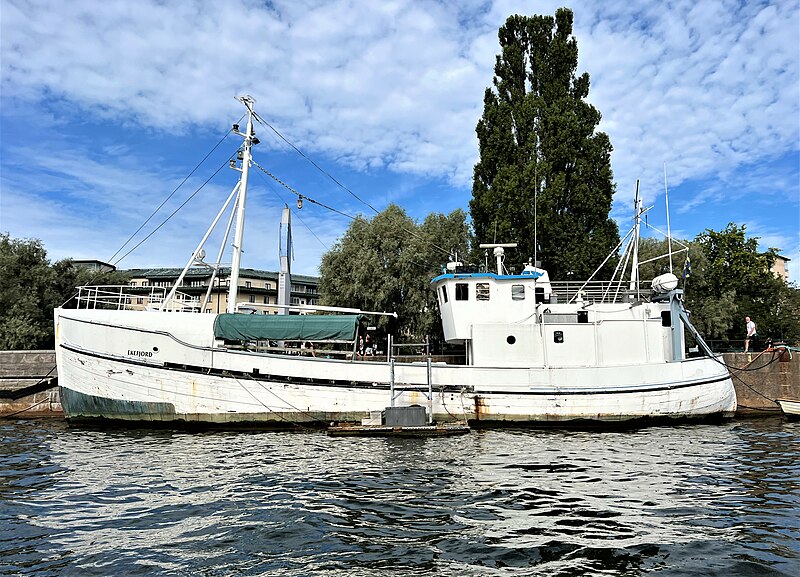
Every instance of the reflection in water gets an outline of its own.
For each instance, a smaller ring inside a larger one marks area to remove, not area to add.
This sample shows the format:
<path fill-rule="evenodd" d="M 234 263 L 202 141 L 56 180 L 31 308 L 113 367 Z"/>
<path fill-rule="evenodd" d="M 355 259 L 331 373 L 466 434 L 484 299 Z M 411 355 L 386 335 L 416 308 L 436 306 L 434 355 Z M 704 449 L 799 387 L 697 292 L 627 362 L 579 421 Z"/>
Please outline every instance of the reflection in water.
<path fill-rule="evenodd" d="M 797 459 L 800 425 L 771 420 L 737 422 L 720 426 L 686 426 L 625 432 L 489 431 L 441 440 L 332 438 L 320 433 L 203 433 L 75 429 L 52 421 L 0 422 L 0 575 L 431 575 L 640 575 L 655 571 L 667 575 L 800 575 L 800 464 Z"/>

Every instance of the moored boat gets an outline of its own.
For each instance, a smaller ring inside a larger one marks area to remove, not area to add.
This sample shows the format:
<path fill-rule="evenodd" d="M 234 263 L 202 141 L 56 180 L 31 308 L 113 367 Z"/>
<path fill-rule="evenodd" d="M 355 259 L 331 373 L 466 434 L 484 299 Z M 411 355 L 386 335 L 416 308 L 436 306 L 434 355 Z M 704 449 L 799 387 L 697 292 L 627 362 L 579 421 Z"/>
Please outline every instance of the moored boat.
<path fill-rule="evenodd" d="M 644 420 L 698 419 L 733 416 L 737 402 L 730 374 L 691 325 L 675 275 L 663 275 L 643 290 L 634 256 L 631 283 L 588 281 L 580 286 L 551 282 L 547 272 L 530 262 L 520 274 L 509 274 L 504 267 L 505 250 L 514 245 L 489 245 L 496 259 L 496 271 L 452 263 L 431 284 L 437 295 L 446 341 L 466 347 L 466 365 L 430 362 L 398 362 L 389 354 L 385 363 L 359 358 L 355 350 L 363 315 L 383 313 L 342 309 L 347 314 L 296 316 L 251 315 L 240 312 L 236 299 L 251 148 L 255 142 L 253 100 L 243 96 L 248 122 L 240 148 L 239 181 L 215 220 L 212 229 L 235 197 L 236 225 L 227 313 L 202 312 L 199 300 L 179 293 L 183 274 L 168 293 L 148 299 L 147 310 L 138 310 L 124 288 L 83 287 L 76 297 L 78 309 L 55 309 L 57 364 L 65 417 L 72 422 L 108 420 L 137 424 L 285 427 L 355 423 L 390 404 L 426 406 L 430 419 L 438 423 L 467 421 L 471 425 L 629 423 Z M 690 358 L 686 353 L 685 331 L 689 331 L 705 355 Z M 638 207 L 629 247 L 636 247 L 641 212 Z M 199 259 L 209 229 L 183 272 Z M 311 343 L 317 355 L 301 354 L 300 344 Z"/>
<path fill-rule="evenodd" d="M 789 420 L 794 421 L 800 420 L 800 399 L 777 399 L 776 401 L 780 407 L 782 412 Z"/>

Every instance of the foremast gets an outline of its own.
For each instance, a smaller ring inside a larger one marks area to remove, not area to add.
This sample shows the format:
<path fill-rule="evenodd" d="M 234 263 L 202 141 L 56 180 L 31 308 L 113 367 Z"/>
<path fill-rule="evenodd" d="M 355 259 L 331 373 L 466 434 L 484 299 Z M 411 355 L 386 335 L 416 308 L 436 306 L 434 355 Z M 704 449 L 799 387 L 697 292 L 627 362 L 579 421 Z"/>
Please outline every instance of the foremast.
<path fill-rule="evenodd" d="M 236 207 L 236 218 L 233 243 L 233 249 L 227 309 L 227 313 L 235 313 L 237 308 L 238 287 L 243 240 L 244 228 L 246 199 L 249 170 L 251 162 L 251 148 L 254 143 L 255 135 L 253 127 L 253 120 L 255 99 L 247 95 L 236 98 L 247 107 L 247 124 L 245 133 L 240 132 L 235 124 L 232 131 L 245 139 L 240 150 L 241 167 L 236 167 L 234 162 L 230 163 L 232 168 L 241 172 Z"/>

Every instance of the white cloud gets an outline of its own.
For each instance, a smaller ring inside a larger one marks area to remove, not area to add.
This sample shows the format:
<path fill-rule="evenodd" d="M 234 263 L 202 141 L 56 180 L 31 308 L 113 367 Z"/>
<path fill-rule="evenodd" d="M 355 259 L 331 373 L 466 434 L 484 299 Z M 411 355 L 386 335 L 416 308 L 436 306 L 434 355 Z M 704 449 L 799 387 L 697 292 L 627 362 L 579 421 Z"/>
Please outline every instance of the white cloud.
<path fill-rule="evenodd" d="M 2 93 L 4 114 L 19 114 L 22 105 L 34 105 L 39 115 L 54 115 L 50 123 L 68 122 L 60 115 L 104 117 L 133 128 L 169 132 L 202 129 L 216 134 L 242 112 L 232 96 L 249 92 L 258 98 L 257 110 L 301 148 L 318 157 L 364 171 L 385 168 L 413 179 L 384 197 L 407 198 L 415 179 L 445 180 L 463 192 L 465 207 L 477 150 L 474 129 L 482 110 L 483 91 L 491 84 L 499 27 L 512 12 L 552 14 L 562 2 L 527 3 L 520 0 L 450 3 L 404 0 L 369 2 L 351 0 L 250 2 L 177 1 L 2 0 Z M 671 188 L 690 181 L 720 181 L 686 200 L 694 208 L 721 203 L 746 168 L 797 150 L 800 137 L 800 63 L 800 8 L 795 0 L 743 4 L 737 0 L 662 3 L 613 0 L 597 4 L 573 3 L 580 55 L 579 72 L 588 71 L 593 79 L 590 99 L 603 114 L 602 125 L 614 143 L 613 167 L 618 184 L 618 210 L 625 210 L 638 177 L 646 200 L 663 190 L 663 163 L 667 164 Z M 93 154 L 71 151 L 71 142 L 40 166 L 56 178 L 79 180 L 84 188 L 70 189 L 71 197 L 130 220 L 141 215 L 104 199 L 104 191 L 165 190 L 154 183 L 164 176 L 137 167 L 101 161 Z M 796 171 L 773 178 L 775 186 L 758 190 L 797 205 Z M 4 180 L 4 209 L 25 198 L 20 188 L 9 190 Z M 43 180 L 28 198 L 49 202 L 44 192 L 54 181 Z M 79 175 L 79 162 L 88 162 L 93 176 Z M 128 152 L 123 144 L 107 151 L 118 157 Z M 272 138 L 262 138 L 265 146 L 284 147 Z M 333 227 L 323 235 L 329 240 L 337 236 Z M 750 180 L 736 189 L 755 186 Z"/>

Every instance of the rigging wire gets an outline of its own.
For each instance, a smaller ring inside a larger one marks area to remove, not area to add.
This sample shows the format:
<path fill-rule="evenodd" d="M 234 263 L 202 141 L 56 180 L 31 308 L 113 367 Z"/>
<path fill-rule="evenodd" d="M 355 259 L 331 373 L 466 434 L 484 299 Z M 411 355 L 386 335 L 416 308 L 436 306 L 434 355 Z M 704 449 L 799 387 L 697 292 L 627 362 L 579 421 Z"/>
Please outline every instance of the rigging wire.
<path fill-rule="evenodd" d="M 261 166 L 253 160 L 251 160 L 253 165 L 298 197 L 298 201 L 305 200 L 326 209 L 346 217 L 354 221 L 362 217 L 358 216 L 354 217 L 339 210 L 324 204 L 300 193 Z M 399 226 L 400 230 L 435 248 L 448 256 L 452 253 L 444 249 L 424 238 L 419 234 L 402 226 Z M 410 259 L 413 264 L 425 268 L 426 265 L 414 259 Z M 319 238 L 318 239 L 325 246 Z"/>
<path fill-rule="evenodd" d="M 275 128 L 269 123 L 262 118 L 255 112 L 253 112 L 254 118 L 260 123 L 274 132 L 276 135 L 301 156 L 336 184 L 374 212 L 380 214 L 376 208 L 358 196 L 350 189 L 321 167 L 286 138 Z M 352 219 L 356 218 L 302 195 L 266 171 L 265 172 L 270 176 L 298 196 L 299 200 L 304 199 L 337 213 Z M 401 227 L 401 230 L 434 248 L 444 254 L 450 256 L 452 252 L 443 248 L 428 240 L 411 230 Z"/>
<path fill-rule="evenodd" d="M 326 250 L 331 250 L 316 234 L 305 222 L 296 212 L 295 216 L 303 225 L 309 232 Z M 257 173 L 264 183 L 267 188 L 283 203 L 287 205 L 289 204 L 286 201 L 262 175 Z M 260 170 L 262 168 L 256 164 L 256 165 Z"/>
<path fill-rule="evenodd" d="M 298 200 L 306 200 L 312 203 L 350 219 L 355 220 L 358 218 L 321 203 L 307 196 L 303 195 L 261 166 L 256 162 L 252 160 L 252 164 L 258 168 L 268 176 L 277 182 L 298 197 Z"/>
<path fill-rule="evenodd" d="M 338 214 L 352 220 L 358 220 L 359 216 L 353 216 L 343 212 L 302 194 L 258 164 L 257 162 L 252 161 L 253 165 L 298 197 L 298 201 L 304 200 Z M 419 233 L 402 226 L 399 228 L 404 232 L 439 251 L 444 254 L 450 256 L 451 252 L 422 237 Z"/>
<path fill-rule="evenodd" d="M 231 128 L 216 144 L 191 171 L 166 198 L 150 215 L 139 227 L 120 247 L 110 258 L 107 262 L 111 263 L 113 260 L 125 247 L 147 224 L 170 199 L 197 170 L 234 130 Z M 241 122 L 245 115 L 242 115 L 238 122 Z"/>
<path fill-rule="evenodd" d="M 282 140 L 316 168 L 330 179 L 337 185 L 355 198 L 360 202 L 368 207 L 378 215 L 379 211 L 369 203 L 362 199 L 333 176 L 318 165 L 315 161 L 310 158 L 288 140 L 275 128 L 254 112 L 254 116 L 258 122 L 271 130 Z"/>
<path fill-rule="evenodd" d="M 217 170 L 180 205 L 154 229 L 138 243 L 115 262 L 111 264 L 117 265 L 120 262 L 145 242 L 159 230 L 163 226 L 193 198 L 225 167 L 229 165 L 229 162 L 233 157 L 235 153 L 225 160 L 225 161 Z"/>

